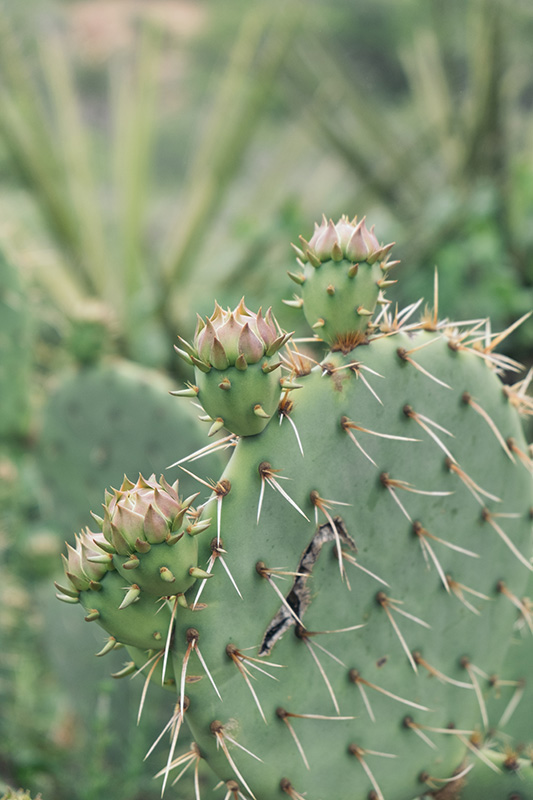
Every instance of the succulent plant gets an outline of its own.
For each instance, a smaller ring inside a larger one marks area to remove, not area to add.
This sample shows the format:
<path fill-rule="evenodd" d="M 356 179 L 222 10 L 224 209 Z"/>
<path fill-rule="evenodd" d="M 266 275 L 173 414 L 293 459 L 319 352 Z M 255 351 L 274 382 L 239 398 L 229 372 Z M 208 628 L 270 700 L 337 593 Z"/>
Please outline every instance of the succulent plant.
<path fill-rule="evenodd" d="M 533 493 L 531 456 L 518 418 L 533 411 L 527 391 L 530 376 L 511 385 L 501 381 L 500 374 L 520 366 L 495 350 L 509 331 L 493 335 L 484 320 L 454 322 L 439 319 L 437 288 L 433 307 L 415 318 L 420 302 L 392 312 L 382 284 L 391 245 L 382 246 L 365 225 L 342 217 L 337 224 L 324 221 L 298 250 L 304 311 L 319 312 L 325 324 L 314 328 L 330 349 L 319 362 L 281 333 L 270 345 L 241 302 L 236 313 L 219 311 L 199 325 L 193 346 L 183 343 L 182 356 L 196 368 L 195 382 L 209 375 L 212 382 L 189 386 L 181 395 L 197 397 L 213 420 L 220 416 L 230 435 L 192 453 L 185 470 L 204 455 L 232 446 L 232 457 L 218 481 L 197 480 L 210 491 L 194 510 L 173 491 L 166 512 L 157 497 L 170 489 L 167 482 L 127 483 L 106 500 L 101 534 L 69 551 L 67 577 L 74 588 L 60 587 L 61 600 L 79 601 L 104 628 L 104 614 L 96 604 L 120 569 L 121 595 L 111 583 L 109 617 L 118 621 L 130 607 L 150 617 L 143 644 L 127 642 L 122 631 L 111 636 L 127 644 L 132 658 L 125 671 L 143 670 L 178 694 L 169 725 L 170 747 L 162 787 L 188 770 L 194 775 L 194 800 L 200 798 L 199 769 L 205 762 L 221 780 L 225 800 L 353 800 L 476 799 L 515 789 L 516 781 L 503 781 L 511 770 L 512 718 L 518 720 L 516 762 L 528 787 L 532 738 L 522 720 L 531 719 L 530 665 L 525 666 L 533 629 L 531 601 Z M 258 400 L 244 381 L 254 366 L 257 375 L 276 376 L 276 403 L 268 408 L 261 430 L 238 422 Z M 170 570 L 182 578 L 172 590 L 159 580 L 144 593 L 135 579 L 148 542 L 159 570 L 175 554 Z M 154 647 L 154 601 L 160 591 L 166 629 Z M 159 542 L 150 542 L 148 508 L 161 509 Z M 246 327 L 263 343 L 254 354 L 238 341 Z M 277 340 L 279 371 L 263 372 L 262 364 Z M 219 414 L 209 405 L 236 390 L 239 400 Z M 178 756 L 176 746 L 186 724 L 195 742 Z M 198 533 L 190 550 L 180 546 L 187 534 L 186 514 Z M 181 540 L 173 545 L 172 515 L 179 507 Z M 98 557 L 86 555 L 95 545 L 104 551 Z M 232 389 L 219 387 L 227 376 Z"/>

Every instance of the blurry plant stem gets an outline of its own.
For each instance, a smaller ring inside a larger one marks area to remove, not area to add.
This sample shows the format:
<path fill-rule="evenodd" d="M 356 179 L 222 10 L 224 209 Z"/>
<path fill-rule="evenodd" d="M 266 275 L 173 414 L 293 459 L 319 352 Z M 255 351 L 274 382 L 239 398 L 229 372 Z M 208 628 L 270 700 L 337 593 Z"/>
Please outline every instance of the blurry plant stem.
<path fill-rule="evenodd" d="M 122 326 L 126 328 L 135 316 L 131 313 L 130 302 L 142 290 L 145 277 L 155 266 L 152 262 L 146 267 L 146 254 L 144 245 L 145 223 L 150 186 L 150 170 L 157 116 L 158 85 L 157 81 L 161 43 L 161 32 L 146 23 L 141 29 L 134 74 L 124 63 L 118 63 L 111 76 L 112 106 L 114 110 L 114 135 L 113 150 L 116 197 L 118 213 L 119 251 L 117 262 L 122 268 L 115 270 L 113 292 L 123 306 L 118 311 Z M 149 277 L 153 280 L 158 281 L 158 275 Z"/>
<path fill-rule="evenodd" d="M 199 254 L 203 237 L 226 194 L 227 188 L 241 166 L 261 116 L 261 112 L 271 95 L 278 74 L 294 35 L 298 21 L 299 2 L 289 5 L 278 2 L 265 6 L 253 6 L 243 21 L 219 90 L 218 96 L 183 190 L 183 195 L 187 200 L 184 210 L 174 225 L 174 235 L 167 248 L 168 254 L 162 283 L 159 310 L 166 327 L 174 334 L 181 310 L 173 289 L 181 291 L 189 281 Z"/>

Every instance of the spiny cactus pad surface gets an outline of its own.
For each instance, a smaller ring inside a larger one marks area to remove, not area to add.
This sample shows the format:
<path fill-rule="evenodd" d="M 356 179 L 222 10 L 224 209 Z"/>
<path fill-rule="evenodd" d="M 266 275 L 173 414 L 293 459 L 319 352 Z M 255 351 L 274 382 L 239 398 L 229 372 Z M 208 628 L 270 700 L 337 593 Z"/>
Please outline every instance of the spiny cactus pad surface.
<path fill-rule="evenodd" d="M 230 434 L 191 456 L 185 470 L 195 471 L 206 498 L 186 507 L 198 552 L 184 552 L 183 566 L 195 583 L 162 594 L 168 630 L 153 644 L 153 617 L 146 628 L 148 640 L 128 642 L 118 624 L 121 615 L 138 605 L 141 615 L 154 613 L 135 579 L 135 568 L 119 572 L 129 603 L 113 602 L 108 647 L 125 641 L 133 659 L 125 670 L 141 669 L 176 692 L 163 790 L 186 766 L 194 775 L 194 799 L 201 797 L 197 770 L 206 762 L 222 783 L 225 800 L 300 800 L 410 800 L 421 797 L 474 800 L 491 780 L 501 779 L 510 762 L 512 720 L 531 719 L 530 670 L 521 657 L 531 651 L 532 488 L 530 455 L 518 414 L 531 411 L 526 379 L 511 386 L 501 382 L 500 373 L 515 364 L 494 351 L 504 335 L 490 335 L 484 321 L 439 322 L 437 305 L 416 318 L 418 303 L 392 314 L 376 274 L 374 306 L 368 314 L 334 315 L 336 331 L 325 337 L 331 349 L 322 358 L 284 341 L 278 400 L 270 421 L 255 435 Z M 365 228 L 342 217 L 338 224 L 323 223 L 298 255 L 317 273 L 324 267 L 344 276 L 363 257 L 369 271 L 389 254 Z M 107 574 L 84 575 L 59 591 L 68 602 L 101 594 L 121 566 L 121 537 L 117 534 L 94 565 Z M 234 447 L 228 466 L 219 480 L 206 481 L 198 457 L 221 447 Z M 533 735 L 517 724 L 520 766 L 527 787 Z M 195 741 L 184 755 L 175 755 L 186 724 Z M 359 308 L 360 292 L 355 284 L 348 306 Z M 115 520 L 118 533 L 131 521 Z M 368 280 L 361 288 L 368 306 Z"/>

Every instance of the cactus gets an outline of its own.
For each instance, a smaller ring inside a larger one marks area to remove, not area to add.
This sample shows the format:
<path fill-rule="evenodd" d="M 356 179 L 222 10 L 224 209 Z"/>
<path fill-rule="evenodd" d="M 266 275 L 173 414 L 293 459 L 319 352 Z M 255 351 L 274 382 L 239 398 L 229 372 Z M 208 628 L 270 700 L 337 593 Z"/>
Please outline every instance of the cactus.
<path fill-rule="evenodd" d="M 42 432 L 39 445 L 39 463 L 48 497 L 48 506 L 43 509 L 46 518 L 66 535 L 92 522 L 87 509 L 99 510 L 105 487 L 120 485 L 125 472 L 131 474 L 164 470 L 179 455 L 183 455 L 201 444 L 202 434 L 194 413 L 168 396 L 173 384 L 160 373 L 123 360 L 115 360 L 73 369 L 61 378 L 59 384 L 51 393 L 43 413 Z M 215 453 L 208 468 L 221 469 L 224 462 Z M 181 486 L 189 485 L 191 492 L 193 481 L 185 475 Z"/>
<path fill-rule="evenodd" d="M 439 319 L 437 284 L 434 303 L 415 318 L 420 302 L 398 312 L 385 297 L 392 245 L 381 245 L 365 223 L 343 217 L 336 225 L 325 220 L 296 248 L 300 271 L 291 275 L 302 288 L 302 297 L 294 300 L 329 351 L 317 358 L 277 329 L 269 311 L 269 338 L 242 302 L 234 313 L 216 308 L 213 317 L 199 323 L 193 344 L 181 341 L 180 356 L 195 366 L 195 383 L 176 393 L 194 397 L 228 435 L 192 454 L 185 471 L 201 456 L 232 445 L 233 454 L 219 481 L 198 481 L 210 491 L 204 501 L 185 500 L 162 478 L 127 482 L 106 503 L 100 532 L 82 534 L 66 560 L 67 586 L 59 586 L 60 598 L 89 608 L 86 619 L 100 621 L 111 637 L 106 647 L 125 642 L 132 658 L 125 671 L 144 668 L 147 682 L 158 671 L 172 690 L 167 671 L 172 666 L 177 699 L 169 726 L 171 742 L 162 787 L 191 767 L 196 800 L 200 797 L 199 766 L 206 762 L 221 780 L 226 800 L 299 800 L 458 798 L 501 775 L 499 743 L 518 706 L 529 704 L 511 642 L 533 628 L 530 602 L 524 598 L 532 570 L 532 463 L 518 413 L 532 413 L 525 380 L 505 385 L 499 375 L 519 366 L 495 350 L 509 331 L 493 335 L 484 320 L 453 322 Z M 136 605 L 149 641 L 128 642 L 121 619 Z M 180 571 L 180 581 L 144 586 L 134 578 L 150 569 Z M 154 599 L 160 592 L 168 630 L 153 645 Z M 256 322 L 253 359 L 243 339 L 243 315 Z M 277 379 L 277 406 L 266 403 L 271 377 L 279 360 L 284 377 Z M 176 743 L 186 723 L 195 741 L 188 751 L 176 757 Z M 115 512 L 124 497 L 129 510 L 142 509 L 136 516 Z M 149 543 L 155 510 L 159 533 L 158 543 Z M 97 606 L 108 584 L 113 588 L 105 605 Z M 172 490 L 171 510 L 158 498 Z M 246 427 L 256 416 L 262 427 Z"/>
<path fill-rule="evenodd" d="M 30 413 L 29 400 L 30 396 L 29 386 L 31 363 L 30 332 L 30 313 L 24 287 L 17 269 L 5 252 L 3 246 L 0 250 L 0 437 L 8 438 L 24 436 L 28 431 Z"/>

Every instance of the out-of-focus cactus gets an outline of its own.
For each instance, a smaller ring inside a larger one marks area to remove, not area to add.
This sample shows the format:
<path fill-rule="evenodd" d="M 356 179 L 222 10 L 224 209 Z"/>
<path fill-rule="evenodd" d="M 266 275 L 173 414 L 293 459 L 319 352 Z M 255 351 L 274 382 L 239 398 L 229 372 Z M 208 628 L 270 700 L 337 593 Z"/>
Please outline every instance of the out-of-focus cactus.
<path fill-rule="evenodd" d="M 39 446 L 39 463 L 49 503 L 44 505 L 45 518 L 66 536 L 72 531 L 90 524 L 89 507 L 99 513 L 105 487 L 121 485 L 124 473 L 131 475 L 160 473 L 176 459 L 176 453 L 184 455 L 202 444 L 201 428 L 192 410 L 168 397 L 173 383 L 162 374 L 123 360 L 104 361 L 87 366 L 79 366 L 68 372 L 51 392 L 43 412 L 42 430 Z M 194 482 L 185 474 L 181 483 L 182 491 L 191 494 Z M 207 469 L 220 469 L 223 462 L 216 453 Z"/>
<path fill-rule="evenodd" d="M 162 788 L 188 768 L 193 773 L 195 800 L 201 797 L 198 768 L 205 761 L 221 780 L 226 800 L 351 800 L 355 797 L 383 800 L 495 798 L 509 770 L 513 716 L 520 747 L 513 756 L 528 786 L 531 736 L 518 722 L 531 717 L 531 665 L 523 667 L 533 628 L 528 586 L 532 571 L 532 461 L 518 416 L 532 412 L 526 379 L 512 385 L 501 383 L 500 374 L 519 365 L 495 351 L 508 332 L 492 335 L 483 320 L 456 322 L 438 319 L 438 298 L 416 318 L 419 302 L 394 313 L 386 297 L 389 245 L 383 247 L 365 225 L 344 217 L 336 224 L 324 221 L 298 251 L 303 298 L 291 303 L 303 307 L 330 351 L 318 362 L 277 330 L 279 368 L 274 409 L 267 409 L 261 430 L 238 426 L 258 397 L 249 393 L 250 362 L 265 377 L 276 373 L 261 368 L 275 330 L 252 329 L 255 350 L 239 343 L 249 311 L 219 312 L 198 327 L 195 342 L 180 353 L 197 368 L 195 380 L 181 395 L 197 397 L 211 418 L 229 431 L 226 437 L 192 453 L 185 472 L 202 456 L 233 445 L 233 454 L 219 481 L 198 481 L 214 491 L 194 508 L 173 493 L 169 513 L 157 499 L 168 483 L 128 482 L 106 499 L 101 534 L 83 533 L 65 561 L 69 587 L 60 587 L 60 598 L 81 604 L 112 635 L 105 648 L 126 642 L 131 659 L 124 672 L 140 670 L 173 688 L 167 670 L 172 665 L 177 699 L 169 726 L 171 744 Z M 152 600 L 136 581 L 148 544 L 158 570 L 167 567 L 195 581 L 167 588 L 157 579 Z M 123 634 L 128 612 L 137 608 L 148 636 L 135 644 Z M 219 413 L 209 405 L 232 392 L 238 374 L 238 402 Z M 176 742 L 186 722 L 195 741 L 184 755 L 176 756 Z M 164 624 L 154 637 L 154 600 L 159 592 Z M 157 542 L 151 542 L 154 505 L 159 507 Z M 183 546 L 194 527 L 194 549 Z M 199 378 L 213 374 L 213 382 L 199 386 Z M 110 586 L 105 608 L 96 604 Z M 172 514 L 182 515 L 174 530 Z M 236 364 L 244 354 L 246 370 Z"/>
<path fill-rule="evenodd" d="M 31 365 L 30 328 L 30 313 L 28 299 L 18 270 L 0 247 L 0 438 L 11 438 L 25 435 L 28 429 L 30 405 L 29 377 Z"/>

